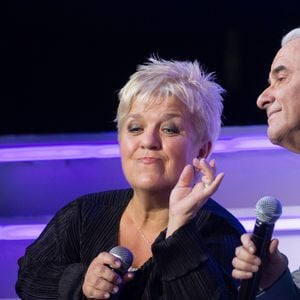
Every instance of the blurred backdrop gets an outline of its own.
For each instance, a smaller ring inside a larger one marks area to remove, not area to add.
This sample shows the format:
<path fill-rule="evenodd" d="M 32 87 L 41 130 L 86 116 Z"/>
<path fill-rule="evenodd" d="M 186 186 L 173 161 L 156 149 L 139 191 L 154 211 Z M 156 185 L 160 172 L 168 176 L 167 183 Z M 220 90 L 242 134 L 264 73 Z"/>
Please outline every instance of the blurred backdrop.
<path fill-rule="evenodd" d="M 137 65 L 144 62 L 148 56 L 155 54 L 165 59 L 198 60 L 205 65 L 206 69 L 216 73 L 219 82 L 227 91 L 225 99 L 224 125 L 265 124 L 265 115 L 256 108 L 255 101 L 258 94 L 266 86 L 269 67 L 273 56 L 279 46 L 281 36 L 293 27 L 300 25 L 300 8 L 299 1 L 193 1 L 189 0 L 181 1 L 172 0 L 156 1 L 109 1 L 47 0 L 41 1 L 27 0 L 1 1 L 0 35 L 0 74 L 1 78 L 0 101 L 0 134 L 82 132 L 93 132 L 110 131 L 115 129 L 113 121 L 117 105 L 117 93 L 135 70 Z"/>
<path fill-rule="evenodd" d="M 265 113 L 258 110 L 255 103 L 258 95 L 266 86 L 269 69 L 274 55 L 279 48 L 282 35 L 291 29 L 300 25 L 300 1 L 257 1 L 193 1 L 189 0 L 135 1 L 21 0 L 2 0 L 0 4 L 0 263 L 0 299 L 17 299 L 14 287 L 17 276 L 17 259 L 24 254 L 25 249 L 37 236 L 56 211 L 74 198 L 86 193 L 129 186 L 122 174 L 114 122 L 118 92 L 138 66 L 153 54 L 165 59 L 188 60 L 199 60 L 207 70 L 216 73 L 217 80 L 227 91 L 225 96 L 224 125 L 214 156 L 218 163 L 218 168 L 226 174 L 225 179 L 214 198 L 238 217 L 248 230 L 252 230 L 254 223 L 254 209 L 256 201 L 263 196 L 272 195 L 281 200 L 284 206 L 284 213 L 276 226 L 275 235 L 280 238 L 282 251 L 289 256 L 291 271 L 299 266 L 300 260 L 296 245 L 300 243 L 300 215 L 298 179 L 300 175 L 300 156 L 273 146 L 267 141 Z"/>

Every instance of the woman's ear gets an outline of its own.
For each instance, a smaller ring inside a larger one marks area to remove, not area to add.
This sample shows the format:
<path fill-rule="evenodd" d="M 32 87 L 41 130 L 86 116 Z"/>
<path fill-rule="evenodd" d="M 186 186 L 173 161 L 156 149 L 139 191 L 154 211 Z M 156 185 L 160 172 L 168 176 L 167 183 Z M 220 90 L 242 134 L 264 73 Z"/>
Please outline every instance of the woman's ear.
<path fill-rule="evenodd" d="M 208 142 L 201 147 L 201 149 L 199 149 L 198 159 L 199 158 L 207 158 L 209 155 L 212 149 L 212 144 L 210 141 Z"/>

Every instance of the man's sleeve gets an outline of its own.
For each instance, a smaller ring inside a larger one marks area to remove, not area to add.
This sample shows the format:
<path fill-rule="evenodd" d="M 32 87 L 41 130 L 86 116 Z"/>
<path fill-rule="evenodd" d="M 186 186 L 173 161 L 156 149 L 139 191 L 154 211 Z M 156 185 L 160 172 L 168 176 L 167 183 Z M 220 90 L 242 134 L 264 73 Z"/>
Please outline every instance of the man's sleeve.
<path fill-rule="evenodd" d="M 264 290 L 257 295 L 256 299 L 259 300 L 283 300 L 281 299 L 290 300 L 299 300 L 300 298 L 300 294 L 299 290 L 295 284 L 292 277 L 290 272 L 288 268 L 284 273 L 272 286 L 265 290 Z M 298 281 L 300 278 L 300 272 L 298 272 Z"/>

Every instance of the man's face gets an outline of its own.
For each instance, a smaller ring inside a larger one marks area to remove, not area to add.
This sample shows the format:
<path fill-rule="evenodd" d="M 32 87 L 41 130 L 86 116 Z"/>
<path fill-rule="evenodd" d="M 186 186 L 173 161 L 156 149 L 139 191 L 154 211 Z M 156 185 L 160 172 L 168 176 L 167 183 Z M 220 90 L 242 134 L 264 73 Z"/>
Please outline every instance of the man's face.
<path fill-rule="evenodd" d="M 257 104 L 260 109 L 265 109 L 268 117 L 268 136 L 272 143 L 279 145 L 296 152 L 300 152 L 300 38 L 298 38 L 287 42 L 278 52 L 273 61 L 269 77 L 269 81 L 270 85 L 266 88 L 258 98 Z"/>

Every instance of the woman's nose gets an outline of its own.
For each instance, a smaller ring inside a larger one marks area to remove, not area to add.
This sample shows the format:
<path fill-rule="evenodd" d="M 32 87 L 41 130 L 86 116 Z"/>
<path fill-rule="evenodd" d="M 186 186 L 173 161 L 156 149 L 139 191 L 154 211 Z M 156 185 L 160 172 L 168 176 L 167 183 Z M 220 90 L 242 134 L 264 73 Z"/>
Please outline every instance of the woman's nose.
<path fill-rule="evenodd" d="M 146 149 L 155 150 L 160 148 L 161 146 L 160 134 L 152 130 L 145 130 L 142 136 L 141 145 L 142 148 Z"/>
<path fill-rule="evenodd" d="M 268 105 L 274 102 L 275 98 L 272 93 L 270 87 L 268 87 L 260 94 L 257 100 L 257 106 L 261 109 L 266 109 Z"/>

